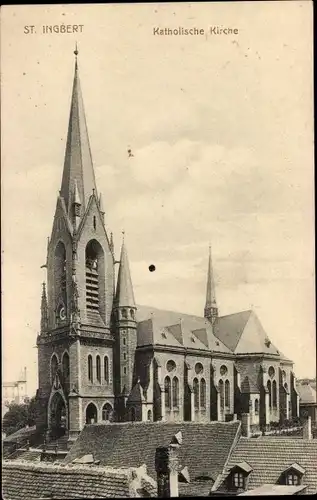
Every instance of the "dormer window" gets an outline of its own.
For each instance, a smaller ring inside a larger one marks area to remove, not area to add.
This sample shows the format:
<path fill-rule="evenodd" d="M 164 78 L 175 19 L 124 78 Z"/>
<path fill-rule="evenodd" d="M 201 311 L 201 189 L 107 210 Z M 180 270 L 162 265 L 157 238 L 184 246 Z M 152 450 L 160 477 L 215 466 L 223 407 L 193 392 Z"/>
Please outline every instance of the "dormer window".
<path fill-rule="evenodd" d="M 233 486 L 237 488 L 244 488 L 245 484 L 245 475 L 241 472 L 235 472 L 232 477 L 233 482 Z"/>
<path fill-rule="evenodd" d="M 292 472 L 287 473 L 286 478 L 286 484 L 289 485 L 299 485 L 300 483 L 300 479 L 298 474 L 292 471 Z"/>
<path fill-rule="evenodd" d="M 252 471 L 253 470 L 251 466 L 246 462 L 242 462 L 238 464 L 237 464 L 231 469 L 229 477 L 228 476 L 229 481 L 229 485 L 230 489 L 236 490 L 239 489 L 246 489 L 246 485 L 247 479 L 249 475 Z"/>
<path fill-rule="evenodd" d="M 284 471 L 281 475 L 280 480 L 280 484 L 296 486 L 301 484 L 303 475 L 304 475 L 305 471 L 299 464 L 295 463 L 294 463 Z"/>

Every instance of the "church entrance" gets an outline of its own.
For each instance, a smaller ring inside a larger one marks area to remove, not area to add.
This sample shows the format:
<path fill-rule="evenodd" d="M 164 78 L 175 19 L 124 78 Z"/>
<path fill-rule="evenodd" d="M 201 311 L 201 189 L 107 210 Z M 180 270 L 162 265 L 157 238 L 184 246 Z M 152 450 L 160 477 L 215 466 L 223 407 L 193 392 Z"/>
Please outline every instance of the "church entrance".
<path fill-rule="evenodd" d="M 51 411 L 50 409 L 51 416 L 50 421 L 51 419 L 51 438 L 57 439 L 66 434 L 67 426 L 67 415 L 65 403 L 60 393 L 56 392 L 53 397 L 51 403 Z"/>
<path fill-rule="evenodd" d="M 87 406 L 86 413 L 86 424 L 90 424 L 98 422 L 97 421 L 97 407 L 92 403 L 91 403 Z"/>

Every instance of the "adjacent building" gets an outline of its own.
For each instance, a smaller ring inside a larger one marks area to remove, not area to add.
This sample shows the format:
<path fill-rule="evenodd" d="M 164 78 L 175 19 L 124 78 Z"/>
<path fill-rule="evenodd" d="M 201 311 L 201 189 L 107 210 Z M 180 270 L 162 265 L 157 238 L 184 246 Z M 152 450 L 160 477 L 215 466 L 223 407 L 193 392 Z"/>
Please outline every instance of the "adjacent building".
<path fill-rule="evenodd" d="M 25 366 L 19 376 L 18 380 L 11 382 L 2 382 L 2 417 L 8 411 L 7 404 L 14 403 L 18 404 L 22 404 L 28 396 L 27 395 L 27 370 Z"/>

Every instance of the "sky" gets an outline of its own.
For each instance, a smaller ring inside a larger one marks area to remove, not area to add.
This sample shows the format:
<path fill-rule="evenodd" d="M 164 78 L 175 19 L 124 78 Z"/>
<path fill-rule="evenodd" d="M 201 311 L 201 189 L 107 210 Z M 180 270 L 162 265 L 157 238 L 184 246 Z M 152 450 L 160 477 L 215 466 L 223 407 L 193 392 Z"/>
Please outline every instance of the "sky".
<path fill-rule="evenodd" d="M 313 150 L 312 3 L 282 2 L 177 4 L 8 6 L 2 7 L 1 36 L 1 65 L 2 245 L 2 336 L 3 380 L 15 380 L 25 365 L 28 371 L 28 391 L 31 396 L 37 388 L 37 359 L 36 338 L 39 331 L 41 284 L 45 278 L 46 250 L 62 176 L 74 66 L 74 47 L 77 40 L 79 70 L 98 190 L 103 194 L 106 229 L 113 232 L 117 258 L 124 230 L 137 303 L 203 316 L 206 288 L 208 247 L 211 243 L 218 306 L 221 315 L 248 309 L 255 311 L 273 343 L 288 357 L 294 360 L 297 377 L 314 377 L 316 373 Z M 161 36 L 152 34 L 155 28 L 204 28 L 204 36 Z M 42 25 L 83 25 L 81 33 L 42 33 Z M 237 28 L 237 35 L 213 35 L 208 29 L 213 26 Z M 35 25 L 35 33 L 24 34 L 25 26 Z M 156 266 L 155 272 L 148 272 L 150 263 Z M 127 155 L 130 147 L 134 157 Z"/>

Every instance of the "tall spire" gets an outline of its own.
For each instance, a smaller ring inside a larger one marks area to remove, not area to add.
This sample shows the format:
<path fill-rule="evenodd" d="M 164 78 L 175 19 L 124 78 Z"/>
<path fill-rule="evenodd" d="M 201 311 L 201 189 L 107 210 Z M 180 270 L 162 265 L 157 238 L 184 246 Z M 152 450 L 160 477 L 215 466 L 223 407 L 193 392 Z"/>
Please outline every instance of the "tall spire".
<path fill-rule="evenodd" d="M 121 250 L 120 262 L 119 267 L 117 285 L 115 300 L 115 305 L 121 307 L 135 307 L 135 301 L 132 283 L 127 252 L 124 240 L 123 239 Z"/>
<path fill-rule="evenodd" d="M 77 58 L 78 54 L 77 42 L 74 54 L 75 54 L 75 66 L 72 95 L 67 140 L 61 189 L 61 195 L 64 199 L 68 213 L 71 215 L 72 205 L 74 201 L 75 185 L 75 180 L 77 183 L 77 190 L 85 211 L 90 196 L 95 188 L 95 193 L 97 193 L 95 178 L 90 147 L 80 83 Z"/>
<path fill-rule="evenodd" d="M 216 301 L 215 288 L 214 280 L 213 275 L 212 261 L 211 252 L 211 246 L 209 246 L 208 272 L 207 277 L 206 300 L 204 312 L 204 316 L 208 319 L 213 323 L 218 316 L 218 309 Z"/>

